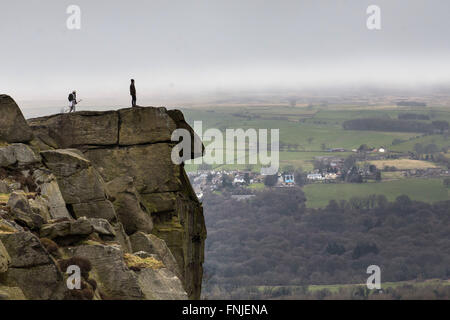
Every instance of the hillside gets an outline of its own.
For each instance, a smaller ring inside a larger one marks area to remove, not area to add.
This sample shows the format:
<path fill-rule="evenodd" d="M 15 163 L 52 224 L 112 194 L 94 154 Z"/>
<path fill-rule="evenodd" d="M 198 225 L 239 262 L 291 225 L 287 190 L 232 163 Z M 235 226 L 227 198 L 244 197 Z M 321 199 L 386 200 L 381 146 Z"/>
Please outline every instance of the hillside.
<path fill-rule="evenodd" d="M 206 252 L 204 296 L 211 299 L 262 297 L 269 298 L 274 296 L 254 294 L 254 287 L 301 286 L 343 284 L 364 284 L 368 276 L 366 272 L 367 267 L 374 264 L 381 268 L 382 283 L 435 278 L 446 280 L 450 278 L 449 221 L 450 200 L 430 204 L 414 200 L 402 195 L 391 201 L 383 196 L 356 196 L 349 200 L 336 198 L 323 209 L 308 209 L 305 205 L 305 197 L 300 188 L 275 188 L 259 192 L 249 201 L 237 201 L 228 194 L 206 194 L 204 203 L 208 233 Z"/>

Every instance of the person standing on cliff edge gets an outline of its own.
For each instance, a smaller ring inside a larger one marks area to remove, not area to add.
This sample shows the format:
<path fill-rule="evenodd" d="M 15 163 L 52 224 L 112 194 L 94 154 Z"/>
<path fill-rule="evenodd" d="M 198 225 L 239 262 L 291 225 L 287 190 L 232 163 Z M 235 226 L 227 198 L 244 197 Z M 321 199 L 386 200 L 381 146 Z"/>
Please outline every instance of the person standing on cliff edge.
<path fill-rule="evenodd" d="M 134 82 L 134 79 L 131 79 L 130 92 L 130 94 L 132 98 L 132 107 L 136 107 L 136 90 Z"/>
<path fill-rule="evenodd" d="M 76 91 L 75 90 L 71 93 L 70 93 L 68 97 L 70 110 L 69 109 L 69 113 L 77 111 L 76 110 L 76 105 L 77 105 L 79 101 L 77 101 Z"/>

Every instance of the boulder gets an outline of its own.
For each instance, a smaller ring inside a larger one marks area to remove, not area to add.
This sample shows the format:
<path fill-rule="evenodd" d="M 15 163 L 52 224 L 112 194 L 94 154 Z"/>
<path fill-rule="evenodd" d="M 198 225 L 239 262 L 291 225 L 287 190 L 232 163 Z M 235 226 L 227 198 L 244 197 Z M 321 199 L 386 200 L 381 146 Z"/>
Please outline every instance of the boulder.
<path fill-rule="evenodd" d="M 100 218 L 105 219 L 109 221 L 114 221 L 117 219 L 113 204 L 108 200 L 101 200 L 99 201 L 94 201 L 83 203 L 78 203 L 70 205 L 72 209 L 73 213 L 76 218 L 84 217 L 93 218 Z"/>
<path fill-rule="evenodd" d="M 109 193 L 114 200 L 113 202 L 115 210 L 119 219 L 123 225 L 125 230 L 128 235 L 135 233 L 137 231 L 142 231 L 148 233 L 152 232 L 153 226 L 150 214 L 148 210 L 143 203 L 133 184 L 133 178 L 126 176 L 122 176 L 113 180 L 106 185 Z"/>
<path fill-rule="evenodd" d="M 0 232 L 0 239 L 9 255 L 11 260 L 8 270 L 1 276 L 3 284 L 10 287 L 19 287 L 23 292 L 27 299 L 55 299 L 62 298 L 62 292 L 64 288 L 63 278 L 53 259 L 35 235 L 29 232 L 18 231 L 16 232 L 6 233 Z"/>
<path fill-rule="evenodd" d="M 63 221 L 45 225 L 41 227 L 40 234 L 41 238 L 46 238 L 53 239 L 66 237 L 71 236 L 77 236 L 86 237 L 94 232 L 94 227 L 90 220 L 84 217 L 74 221 Z"/>
<path fill-rule="evenodd" d="M 179 278 L 175 275 L 167 268 L 165 266 L 158 257 L 150 256 L 144 257 L 133 254 L 125 254 L 124 257 L 125 261 L 129 268 L 135 271 L 140 286 L 144 294 L 146 299 L 155 300 L 186 300 L 188 297 Z"/>
<path fill-rule="evenodd" d="M 171 145 L 163 143 L 161 144 L 143 145 L 119 148 L 99 149 L 90 149 L 85 152 L 86 157 L 91 160 L 106 182 L 111 181 L 117 177 L 122 176 L 129 176 L 133 178 L 135 187 L 139 193 L 147 193 L 177 191 L 182 188 L 180 180 L 180 171 L 182 168 L 171 161 Z"/>
<path fill-rule="evenodd" d="M 115 111 L 102 112 L 88 111 L 83 111 L 70 114 L 58 114 L 52 116 L 28 120 L 28 122 L 38 138 L 48 145 L 57 148 L 71 148 L 86 145 L 113 145 L 118 143 L 118 128 L 119 124 L 118 113 Z"/>
<path fill-rule="evenodd" d="M 115 241 L 117 241 L 121 246 L 122 250 L 126 253 L 131 253 L 132 249 L 130 241 L 128 235 L 127 235 L 123 226 L 121 222 L 114 224 L 114 229 L 116 234 Z"/>
<path fill-rule="evenodd" d="M 116 233 L 114 229 L 110 223 L 105 219 L 97 218 L 90 218 L 89 221 L 93 227 L 94 232 L 95 232 L 102 236 L 108 236 L 115 237 Z"/>
<path fill-rule="evenodd" d="M 14 287 L 19 287 L 23 293 L 26 299 L 33 300 L 58 300 L 63 299 L 66 286 L 63 276 L 54 263 L 39 265 L 27 268 L 11 268 L 4 274 L 4 281 L 7 286 Z"/>
<path fill-rule="evenodd" d="M 17 287 L 12 287 L 4 286 L 0 285 L 0 300 L 26 300 L 26 298 L 21 289 Z"/>
<path fill-rule="evenodd" d="M 5 181 L 1 180 L 0 181 L 0 194 L 7 194 L 11 192 L 11 190 L 9 186 Z"/>
<path fill-rule="evenodd" d="M 47 202 L 49 213 L 51 219 L 66 218 L 70 219 L 72 218 L 67 209 L 66 205 L 55 176 L 49 171 L 38 169 L 33 172 L 33 178 L 39 190 L 41 195 L 44 196 Z"/>
<path fill-rule="evenodd" d="M 9 266 L 11 262 L 11 259 L 2 242 L 1 240 L 0 243 L 0 273 L 3 273 L 7 271 Z"/>
<path fill-rule="evenodd" d="M 118 111 L 120 119 L 119 141 L 119 145 L 124 146 L 144 144 L 150 144 L 160 142 L 170 142 L 172 133 L 176 129 L 176 125 L 172 118 L 169 115 L 166 109 L 167 108 L 139 107 L 135 108 L 123 109 Z"/>
<path fill-rule="evenodd" d="M 141 195 L 142 200 L 146 205 L 147 207 L 152 208 L 152 213 L 172 211 L 176 208 L 176 203 L 178 194 L 174 192 L 163 192 L 161 193 L 149 193 Z"/>
<path fill-rule="evenodd" d="M 28 200 L 26 196 L 23 192 L 19 191 L 15 191 L 10 194 L 8 202 L 8 208 L 9 206 L 12 212 L 19 210 L 25 213 L 30 214 L 32 213 L 32 210 L 29 204 Z"/>
<path fill-rule="evenodd" d="M 138 232 L 130 236 L 130 241 L 132 246 L 133 252 L 138 252 L 142 251 L 146 252 L 150 254 L 154 254 L 158 255 L 160 259 L 168 269 L 180 279 L 183 280 L 183 277 L 178 264 L 176 260 L 170 250 L 166 245 L 165 241 L 151 234 L 146 234 L 142 232 Z"/>
<path fill-rule="evenodd" d="M 43 238 L 55 239 L 55 238 L 68 236 L 70 233 L 70 228 L 71 224 L 70 221 L 62 221 L 62 222 L 43 225 L 40 231 L 40 237 Z M 84 234 L 85 236 L 91 234 L 93 230 L 91 225 L 90 227 L 90 231 L 88 234 Z"/>
<path fill-rule="evenodd" d="M 64 200 L 69 205 L 73 215 L 77 218 L 85 216 L 91 218 L 103 218 L 112 221 L 116 219 L 116 215 L 113 205 L 106 199 L 106 189 L 104 181 L 97 171 L 86 158 L 84 158 L 80 151 L 72 149 L 60 149 L 56 150 L 50 150 L 41 152 L 44 163 L 55 175 Z"/>
<path fill-rule="evenodd" d="M 32 131 L 28 125 L 21 111 L 15 102 L 10 96 L 4 95 L 0 95 L 0 140 L 10 143 L 14 143 L 19 142 L 25 143 L 31 141 L 34 136 Z"/>
<path fill-rule="evenodd" d="M 79 150 L 75 149 L 59 149 L 55 150 L 50 150 L 42 151 L 41 154 L 43 158 L 44 163 L 56 176 L 61 177 L 69 177 L 85 169 L 88 169 L 91 165 L 89 161 L 82 154 Z"/>
<path fill-rule="evenodd" d="M 12 233 L 20 231 L 24 231 L 24 229 L 19 225 L 16 222 L 8 220 L 2 219 L 0 219 L 0 232 L 3 233 Z"/>
<path fill-rule="evenodd" d="M 45 198 L 41 196 L 35 196 L 35 198 L 29 199 L 29 204 L 31 208 L 34 213 L 41 216 L 44 220 L 45 221 L 51 220 L 52 218 L 49 211 L 49 207 L 48 200 Z"/>
<path fill-rule="evenodd" d="M 7 233 L 0 233 L 0 239 L 2 242 L 11 259 L 11 268 L 24 268 L 51 263 L 52 261 L 48 253 L 44 248 L 37 237 L 31 233 L 22 231 L 23 232 Z"/>
<path fill-rule="evenodd" d="M 188 298 L 187 294 L 183 287 L 182 283 L 179 278 L 174 275 L 169 269 L 165 268 L 158 269 L 146 268 L 140 270 L 137 274 L 138 282 L 146 298 L 150 300 L 187 300 Z"/>
<path fill-rule="evenodd" d="M 95 244 L 93 245 L 83 245 L 75 247 L 71 247 L 67 249 L 67 254 L 71 256 L 76 256 L 84 258 L 90 261 L 92 266 L 91 275 L 97 282 L 99 290 L 110 299 L 127 300 L 141 300 L 146 298 L 139 284 L 135 273 L 129 269 L 125 263 L 123 256 L 124 254 L 120 247 L 109 245 Z"/>
<path fill-rule="evenodd" d="M 4 147 L 0 147 L 0 167 L 7 167 L 15 165 L 21 167 L 33 164 L 40 163 L 40 158 L 33 151 L 30 147 L 24 144 L 18 143 L 13 143 L 15 144 L 8 145 Z"/>
<path fill-rule="evenodd" d="M 8 146 L 0 148 L 0 167 L 8 167 L 13 165 L 16 164 L 17 160 L 14 153 L 14 150 Z"/>
<path fill-rule="evenodd" d="M 1 149 L 5 149 L 10 150 L 15 160 L 16 163 L 17 161 L 18 166 L 24 166 L 32 164 L 35 164 L 40 162 L 40 157 L 34 153 L 32 149 L 28 146 L 24 144 L 19 143 L 15 143 L 4 148 L 0 148 L 0 153 L 2 153 Z"/>
<path fill-rule="evenodd" d="M 124 253 L 118 246 L 97 244 L 90 244 L 67 248 L 67 255 L 81 257 L 90 261 L 92 268 L 90 274 L 97 282 L 98 288 L 103 295 L 110 299 L 130 300 L 153 299 L 187 299 L 187 295 L 183 288 L 180 280 L 169 270 L 162 265 L 162 263 L 152 258 L 152 263 L 148 266 L 139 264 L 139 267 L 135 266 L 136 272 L 129 269 L 133 266 L 129 261 L 124 259 Z M 139 260 L 141 258 L 133 256 Z"/>
<path fill-rule="evenodd" d="M 31 229 L 38 229 L 45 223 L 45 219 L 40 215 L 33 212 L 26 196 L 23 192 L 18 191 L 14 191 L 10 196 L 7 204 L 11 211 L 11 213 L 14 218 L 14 220 L 20 224 L 24 225 Z"/>

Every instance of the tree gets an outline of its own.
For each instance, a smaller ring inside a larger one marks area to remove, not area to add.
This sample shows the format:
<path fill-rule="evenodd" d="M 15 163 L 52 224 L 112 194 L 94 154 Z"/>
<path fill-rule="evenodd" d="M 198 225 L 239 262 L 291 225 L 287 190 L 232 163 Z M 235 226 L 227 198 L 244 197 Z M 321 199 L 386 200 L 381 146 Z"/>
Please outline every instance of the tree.
<path fill-rule="evenodd" d="M 414 146 L 414 150 L 417 154 L 417 155 L 421 156 L 424 152 L 424 148 L 422 144 L 418 143 L 417 142 Z"/>
<path fill-rule="evenodd" d="M 388 200 L 386 196 L 382 194 L 378 195 L 377 196 L 377 200 L 376 198 L 377 206 L 382 209 L 386 208 L 388 204 Z"/>
<path fill-rule="evenodd" d="M 306 184 L 307 184 L 307 173 L 305 172 L 300 168 L 294 172 L 294 176 L 295 182 L 298 186 L 302 186 Z"/>
<path fill-rule="evenodd" d="M 440 120 L 436 120 L 438 121 L 433 121 L 432 124 L 436 129 L 440 130 L 441 133 L 449 129 L 449 123 L 446 121 Z"/>
<path fill-rule="evenodd" d="M 325 143 L 322 143 L 321 146 L 321 150 L 325 150 L 326 148 L 326 147 Z"/>
<path fill-rule="evenodd" d="M 356 158 L 350 155 L 350 156 L 345 159 L 344 161 L 344 165 L 343 167 L 344 171 L 348 171 L 349 170 L 353 167 L 355 166 L 356 162 Z"/>
<path fill-rule="evenodd" d="M 439 152 L 439 149 L 436 144 L 429 144 L 427 145 L 426 145 L 424 149 L 424 153 L 429 154 L 431 154 Z"/>
<path fill-rule="evenodd" d="M 342 255 L 346 251 L 344 246 L 336 243 L 337 242 L 331 242 L 333 243 L 328 243 L 326 250 L 327 253 L 334 255 Z"/>
<path fill-rule="evenodd" d="M 359 152 L 364 152 L 370 150 L 370 149 L 367 144 L 362 144 L 358 149 Z"/>
<path fill-rule="evenodd" d="M 377 254 L 379 253 L 379 250 L 376 244 L 374 243 L 366 243 L 362 242 L 357 244 L 352 253 L 352 257 L 353 259 L 357 259 L 361 257 L 370 253 Z"/>
<path fill-rule="evenodd" d="M 380 170 L 377 170 L 375 176 L 375 180 L 377 181 L 381 181 L 382 179 L 382 175 Z"/>
<path fill-rule="evenodd" d="M 443 182 L 444 186 L 448 188 L 450 187 L 450 178 L 445 178 Z"/>
<path fill-rule="evenodd" d="M 250 176 L 248 172 L 247 171 L 244 175 L 244 180 L 247 185 L 250 183 Z"/>
<path fill-rule="evenodd" d="M 307 138 L 308 144 L 311 144 L 314 139 L 313 137 L 309 137 Z"/>
<path fill-rule="evenodd" d="M 295 170 L 294 166 L 290 165 L 285 165 L 287 166 L 284 166 L 282 170 L 284 174 L 285 173 L 291 173 L 295 171 Z"/>
<path fill-rule="evenodd" d="M 225 174 L 223 175 L 222 176 L 222 187 L 225 188 L 230 188 L 234 185 L 232 185 L 232 181 L 231 177 Z"/>
<path fill-rule="evenodd" d="M 264 182 L 265 186 L 271 187 L 276 185 L 276 184 L 278 180 L 278 175 L 276 174 L 272 175 L 268 175 L 264 178 Z"/>

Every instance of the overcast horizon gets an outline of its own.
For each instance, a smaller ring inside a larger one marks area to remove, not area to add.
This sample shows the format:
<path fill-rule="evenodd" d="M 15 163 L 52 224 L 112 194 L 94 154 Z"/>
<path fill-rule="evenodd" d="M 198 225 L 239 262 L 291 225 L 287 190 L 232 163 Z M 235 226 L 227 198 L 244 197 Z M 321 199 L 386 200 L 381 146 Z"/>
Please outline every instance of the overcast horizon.
<path fill-rule="evenodd" d="M 450 43 L 446 38 L 450 29 L 449 2 L 412 0 L 304 1 L 193 1 L 73 1 L 49 0 L 45 2 L 20 0 L 2 5 L 0 16 L 1 61 L 0 93 L 10 94 L 18 101 L 46 101 L 65 102 L 69 91 L 76 89 L 86 104 L 93 105 L 113 101 L 118 104 L 129 103 L 128 87 L 130 78 L 135 78 L 139 103 L 192 100 L 195 95 L 204 96 L 230 92 L 307 91 L 316 88 L 351 87 L 414 88 L 450 85 Z M 368 30 L 366 9 L 371 3 L 381 7 L 382 30 Z M 81 30 L 69 30 L 66 26 L 67 6 L 77 4 L 81 9 Z"/>

